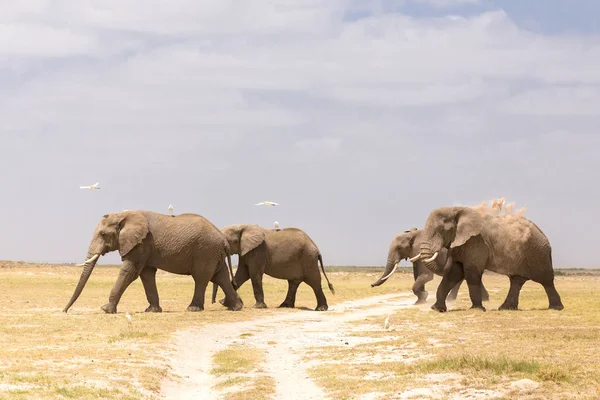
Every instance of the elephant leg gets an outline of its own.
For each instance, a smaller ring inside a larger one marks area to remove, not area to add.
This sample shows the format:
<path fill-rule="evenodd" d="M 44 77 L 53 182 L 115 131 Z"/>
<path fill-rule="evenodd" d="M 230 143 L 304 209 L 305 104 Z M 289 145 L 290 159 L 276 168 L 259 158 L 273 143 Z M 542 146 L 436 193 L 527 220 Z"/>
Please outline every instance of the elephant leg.
<path fill-rule="evenodd" d="M 482 281 L 481 287 L 481 291 L 482 301 L 486 301 L 485 302 L 489 301 L 489 294 Z"/>
<path fill-rule="evenodd" d="M 315 311 L 324 311 L 328 310 L 328 306 L 327 301 L 321 286 L 320 275 L 318 279 L 310 279 L 305 281 L 313 290 L 315 294 L 317 302 L 317 307 L 316 305 Z"/>
<path fill-rule="evenodd" d="M 229 272 L 227 266 L 223 263 L 221 267 L 218 269 L 210 280 L 220 286 L 225 294 L 222 304 L 226 306 L 229 310 L 233 311 L 237 311 L 243 309 L 243 303 L 241 299 L 237 293 L 230 280 Z"/>
<path fill-rule="evenodd" d="M 119 275 L 109 295 L 109 302 L 100 308 L 107 313 L 117 313 L 117 306 L 125 290 L 139 275 L 139 270 L 133 261 L 125 260 L 123 266 L 119 272 Z"/>
<path fill-rule="evenodd" d="M 518 310 L 519 297 L 521 289 L 524 284 L 528 279 L 521 276 L 516 275 L 514 276 L 510 276 L 510 288 L 507 296 L 503 304 L 499 308 L 499 310 Z"/>
<path fill-rule="evenodd" d="M 450 270 L 445 273 L 438 287 L 436 295 L 436 302 L 432 305 L 431 309 L 441 312 L 447 312 L 446 299 L 450 291 L 456 284 L 464 279 L 464 271 L 462 265 L 454 264 Z"/>
<path fill-rule="evenodd" d="M 542 284 L 547 294 L 549 301 L 549 309 L 560 310 L 564 309 L 560 296 L 557 291 L 554 285 L 554 281 L 546 284 Z"/>
<path fill-rule="evenodd" d="M 268 308 L 264 301 L 264 295 L 262 283 L 263 276 L 260 272 L 251 277 L 251 280 L 253 288 L 254 295 L 256 302 L 253 308 Z"/>
<path fill-rule="evenodd" d="M 464 280 L 465 279 L 461 279 L 451 290 L 447 298 L 447 301 L 452 302 L 456 300 L 460 286 L 461 286 Z"/>
<path fill-rule="evenodd" d="M 187 309 L 187 311 L 193 312 L 202 311 L 204 310 L 205 295 L 207 286 L 211 278 L 211 276 L 216 269 L 205 262 L 195 261 L 191 271 L 192 278 L 194 279 L 194 294 L 191 302 Z"/>
<path fill-rule="evenodd" d="M 159 297 L 157 288 L 156 283 L 156 276 L 157 268 L 145 267 L 140 274 L 140 278 L 142 282 L 146 295 L 149 306 L 144 312 L 162 312 L 162 309 L 159 304 Z"/>
<path fill-rule="evenodd" d="M 423 271 L 415 280 L 412 289 L 413 293 L 417 296 L 417 300 L 414 304 L 416 305 L 425 303 L 429 293 L 425 289 L 425 284 L 433 279 L 433 273 L 429 271 Z"/>
<path fill-rule="evenodd" d="M 241 262 L 238 266 L 234 279 L 237 285 L 237 289 L 235 290 L 239 290 L 244 283 L 250 279 L 249 269 L 247 265 L 245 264 L 241 264 Z M 218 301 L 221 305 L 225 305 L 225 298 L 222 299 Z"/>
<path fill-rule="evenodd" d="M 298 287 L 302 282 L 301 280 L 288 280 L 288 291 L 286 297 L 284 301 L 279 307 L 282 308 L 293 308 L 295 307 L 295 303 L 296 295 Z"/>
<path fill-rule="evenodd" d="M 465 274 L 465 279 L 468 285 L 469 293 L 472 303 L 471 309 L 479 309 L 485 311 L 486 310 L 482 303 L 482 296 L 481 283 L 482 273 L 477 269 L 473 267 L 468 267 L 464 266 Z"/>

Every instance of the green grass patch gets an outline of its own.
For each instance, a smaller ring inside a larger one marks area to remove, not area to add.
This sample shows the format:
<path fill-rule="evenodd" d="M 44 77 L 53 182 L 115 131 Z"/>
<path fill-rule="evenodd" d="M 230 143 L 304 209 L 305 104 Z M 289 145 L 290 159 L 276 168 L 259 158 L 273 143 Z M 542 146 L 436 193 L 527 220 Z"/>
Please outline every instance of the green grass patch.
<path fill-rule="evenodd" d="M 264 361 L 264 351 L 248 346 L 235 345 L 214 354 L 213 359 L 213 368 L 211 372 L 214 375 L 218 376 L 226 374 L 243 373 L 248 373 L 259 368 L 260 364 Z"/>

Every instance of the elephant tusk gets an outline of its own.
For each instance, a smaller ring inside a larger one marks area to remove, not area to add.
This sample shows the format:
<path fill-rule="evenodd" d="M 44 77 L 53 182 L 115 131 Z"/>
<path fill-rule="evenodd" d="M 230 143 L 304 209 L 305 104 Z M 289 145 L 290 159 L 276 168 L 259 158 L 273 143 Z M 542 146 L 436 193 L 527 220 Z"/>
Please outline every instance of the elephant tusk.
<path fill-rule="evenodd" d="M 386 276 L 382 278 L 381 277 L 381 281 L 385 281 L 386 280 L 395 272 L 397 268 L 399 263 L 396 263 L 394 266 L 393 270 Z"/>
<path fill-rule="evenodd" d="M 415 262 L 421 259 L 422 257 L 421 253 L 420 252 L 417 256 L 410 258 L 410 261 L 414 263 Z"/>
<path fill-rule="evenodd" d="M 77 264 L 76 267 L 82 267 L 91 263 L 97 260 L 100 256 L 99 254 L 95 254 L 95 255 L 91 257 L 91 258 L 87 260 L 83 263 L 81 264 Z"/>
<path fill-rule="evenodd" d="M 89 259 L 85 261 L 85 264 L 87 264 L 95 261 L 101 256 L 98 254 L 96 254 Z"/>
<path fill-rule="evenodd" d="M 435 252 L 433 256 L 431 258 L 424 260 L 427 264 L 428 263 L 436 260 L 439 254 L 438 252 Z"/>

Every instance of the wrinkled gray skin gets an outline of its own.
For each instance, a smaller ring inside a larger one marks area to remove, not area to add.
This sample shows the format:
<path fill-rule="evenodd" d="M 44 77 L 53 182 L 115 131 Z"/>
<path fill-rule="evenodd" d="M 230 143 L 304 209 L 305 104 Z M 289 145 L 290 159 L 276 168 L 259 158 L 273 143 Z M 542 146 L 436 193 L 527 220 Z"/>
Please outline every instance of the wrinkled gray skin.
<path fill-rule="evenodd" d="M 543 285 L 549 300 L 549 308 L 559 310 L 564 308 L 559 295 L 555 288 L 550 242 L 537 225 L 524 217 L 512 215 L 500 216 L 485 215 L 470 207 L 444 207 L 432 211 L 427 219 L 421 239 L 420 252 L 424 259 L 428 259 L 444 248 L 448 248 L 454 263 L 442 271 L 437 263 L 433 262 L 426 263 L 427 268 L 435 272 L 444 272 L 443 278 L 438 288 L 436 302 L 432 308 L 441 312 L 447 311 L 445 300 L 449 290 L 459 281 L 465 277 L 468 285 L 473 308 L 484 310 L 481 297 L 481 277 L 485 269 L 510 277 L 510 290 L 499 310 L 517 310 L 520 291 L 525 281 L 532 280 Z"/>
<path fill-rule="evenodd" d="M 371 287 L 379 286 L 386 282 L 395 265 L 404 259 L 408 259 L 416 256 L 419 252 L 422 231 L 415 228 L 411 228 L 401 233 L 396 235 L 390 245 L 385 270 L 381 277 L 375 282 L 371 284 Z M 433 279 L 434 274 L 425 265 L 422 261 L 417 261 L 413 263 L 413 271 L 415 282 L 412 288 L 413 292 L 417 297 L 415 304 L 424 304 L 429 294 L 425 289 L 425 284 Z M 447 257 L 447 249 L 442 249 L 438 258 L 434 261 L 437 265 L 437 269 L 436 274 L 442 275 L 439 271 L 443 270 L 446 263 L 452 263 L 452 260 Z M 452 289 L 447 298 L 448 301 L 454 301 L 456 297 L 463 280 L 462 278 Z M 488 293 L 482 283 L 482 297 L 483 301 L 488 301 L 489 297 Z"/>
<path fill-rule="evenodd" d="M 331 293 L 335 294 L 333 286 L 329 281 L 324 270 L 321 253 L 316 245 L 306 233 L 296 228 L 289 228 L 278 230 L 263 228 L 257 225 L 242 224 L 226 226 L 222 230 L 229 244 L 231 254 L 239 255 L 239 261 L 234 280 L 239 288 L 249 279 L 251 280 L 256 301 L 255 308 L 266 308 L 262 283 L 263 273 L 278 279 L 284 279 L 288 281 L 288 292 L 284 301 L 279 307 L 295 308 L 296 290 L 303 281 L 312 288 L 315 294 L 317 301 L 316 311 L 324 311 L 328 309 L 327 301 L 321 286 L 321 277 L 319 269 L 319 262 Z M 216 286 L 213 286 L 213 303 L 216 298 Z"/>
<path fill-rule="evenodd" d="M 96 227 L 88 251 L 86 261 L 96 255 L 100 256 L 118 249 L 124 264 L 109 296 L 109 302 L 101 308 L 107 313 L 116 313 L 119 301 L 124 291 L 138 276 L 141 278 L 149 305 L 145 312 L 161 312 L 155 276 L 157 269 L 183 275 L 191 275 L 195 283 L 194 295 L 187 311 L 200 311 L 204 309 L 204 297 L 209 280 L 220 286 L 226 294 L 225 303 L 230 310 L 239 310 L 244 306 L 230 281 L 226 259 L 230 256 L 227 241 L 219 229 L 203 217 L 195 214 L 184 214 L 174 217 L 147 211 L 127 211 L 104 215 Z M 67 312 L 80 295 L 98 259 L 85 264 L 81 277 L 72 297 L 63 311 Z"/>

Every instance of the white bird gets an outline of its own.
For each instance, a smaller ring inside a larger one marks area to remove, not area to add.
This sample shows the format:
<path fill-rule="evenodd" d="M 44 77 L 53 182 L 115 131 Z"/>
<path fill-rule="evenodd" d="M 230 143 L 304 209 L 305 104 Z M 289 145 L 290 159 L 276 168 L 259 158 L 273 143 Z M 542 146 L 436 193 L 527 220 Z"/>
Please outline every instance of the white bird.
<path fill-rule="evenodd" d="M 390 322 L 391 312 L 387 317 L 384 322 L 384 329 L 387 330 L 388 330 L 388 329 L 390 325 Z"/>
<path fill-rule="evenodd" d="M 279 204 L 275 202 L 268 201 L 265 201 L 255 204 L 255 206 L 259 206 L 263 205 L 268 206 L 279 206 Z"/>
<path fill-rule="evenodd" d="M 80 186 L 80 189 L 91 190 L 99 190 L 99 182 L 98 182 L 93 185 L 85 186 Z"/>
<path fill-rule="evenodd" d="M 280 229 L 278 221 L 276 221 L 275 220 L 274 225 L 275 230 L 279 231 Z"/>
<path fill-rule="evenodd" d="M 170 204 L 168 208 L 169 212 L 169 213 L 172 217 L 174 214 L 173 215 L 174 209 L 174 207 Z"/>
<path fill-rule="evenodd" d="M 127 312 L 126 311 L 125 316 L 127 320 L 129 325 L 132 325 L 132 319 L 131 315 Z"/>

